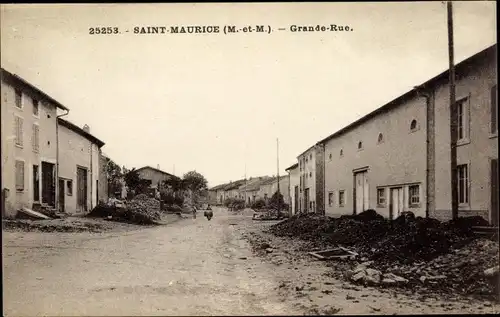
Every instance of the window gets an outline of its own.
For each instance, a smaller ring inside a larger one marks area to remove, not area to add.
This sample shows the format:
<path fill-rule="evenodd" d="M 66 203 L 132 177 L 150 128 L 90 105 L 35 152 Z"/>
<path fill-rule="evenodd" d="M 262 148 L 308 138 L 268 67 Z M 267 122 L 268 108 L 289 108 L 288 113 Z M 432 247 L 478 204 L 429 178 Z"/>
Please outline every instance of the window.
<path fill-rule="evenodd" d="M 382 143 L 384 141 L 383 138 L 383 134 L 381 133 L 379 133 L 378 138 L 378 143 Z"/>
<path fill-rule="evenodd" d="M 340 156 L 343 156 L 343 149 L 341 149 L 340 152 Z"/>
<path fill-rule="evenodd" d="M 386 204 L 385 189 L 386 188 L 378 188 L 377 191 L 377 201 L 378 205 L 383 206 Z"/>
<path fill-rule="evenodd" d="M 328 203 L 330 207 L 333 205 L 333 193 L 331 192 L 329 192 L 328 197 Z"/>
<path fill-rule="evenodd" d="M 15 164 L 16 180 L 16 190 L 19 191 L 24 191 L 24 162 L 22 161 L 17 161 L 17 159 Z"/>
<path fill-rule="evenodd" d="M 312 160 L 312 154 L 310 154 L 310 160 Z"/>
<path fill-rule="evenodd" d="M 312 172 L 310 172 L 309 175 L 309 177 L 312 177 Z"/>
<path fill-rule="evenodd" d="M 339 205 L 340 207 L 344 206 L 345 202 L 345 194 L 344 190 L 340 190 L 339 193 Z"/>
<path fill-rule="evenodd" d="M 361 150 L 363 146 L 362 142 L 360 140 L 358 143 L 358 150 Z"/>
<path fill-rule="evenodd" d="M 15 117 L 15 144 L 18 146 L 22 147 L 23 145 L 23 118 L 16 116 Z"/>
<path fill-rule="evenodd" d="M 16 107 L 21 109 L 22 107 L 22 94 L 21 90 L 16 89 L 15 92 L 15 103 Z"/>
<path fill-rule="evenodd" d="M 457 114 L 457 141 L 464 140 L 468 138 L 468 124 L 467 126 L 468 116 L 467 105 L 466 101 L 469 99 L 465 98 L 457 102 L 457 110 L 456 108 Z"/>
<path fill-rule="evenodd" d="M 39 150 L 39 126 L 35 124 L 34 123 L 32 129 L 33 127 L 32 143 L 33 151 L 38 152 Z"/>
<path fill-rule="evenodd" d="M 38 100 L 34 99 L 33 100 L 33 114 L 36 116 L 40 115 L 39 114 L 39 104 Z"/>
<path fill-rule="evenodd" d="M 417 122 L 414 118 L 411 122 L 410 127 L 410 131 L 414 131 L 417 130 Z"/>
<path fill-rule="evenodd" d="M 72 196 L 73 194 L 73 185 L 72 180 L 67 180 L 66 182 L 67 194 L 68 196 Z"/>
<path fill-rule="evenodd" d="M 493 134 L 497 133 L 498 129 L 498 111 L 497 96 L 498 92 L 497 89 L 497 85 L 494 85 L 491 89 L 491 133 Z"/>
<path fill-rule="evenodd" d="M 332 160 L 332 154 L 330 152 L 329 157 L 329 159 Z"/>
<path fill-rule="evenodd" d="M 468 204 L 469 200 L 468 176 L 468 167 L 467 163 L 462 165 L 458 165 L 457 167 L 458 179 L 458 196 L 459 204 Z"/>
<path fill-rule="evenodd" d="M 409 200 L 410 206 L 418 205 L 420 202 L 420 186 L 418 185 L 413 185 L 409 186 Z"/>

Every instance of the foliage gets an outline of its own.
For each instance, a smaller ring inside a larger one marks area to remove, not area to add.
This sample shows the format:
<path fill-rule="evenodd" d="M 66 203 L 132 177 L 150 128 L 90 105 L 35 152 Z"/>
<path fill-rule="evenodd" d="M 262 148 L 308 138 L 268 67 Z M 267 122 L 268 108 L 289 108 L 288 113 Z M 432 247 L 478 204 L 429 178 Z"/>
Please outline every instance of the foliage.
<path fill-rule="evenodd" d="M 276 191 L 273 195 L 269 201 L 269 206 L 270 208 L 284 210 L 286 206 L 284 202 L 283 196 L 280 192 L 278 197 L 278 192 Z"/>
<path fill-rule="evenodd" d="M 124 177 L 127 185 L 129 189 L 134 191 L 136 195 L 138 194 L 147 193 L 147 190 L 149 186 L 149 182 L 147 180 L 140 178 L 140 176 L 135 168 L 134 168 L 126 173 Z"/>
<path fill-rule="evenodd" d="M 186 185 L 184 181 L 181 179 L 177 177 L 171 177 L 163 182 L 163 185 L 166 187 L 171 189 L 175 192 L 182 191 L 186 189 Z"/>
<path fill-rule="evenodd" d="M 235 198 L 227 198 L 224 202 L 224 206 L 234 210 L 240 210 L 245 208 L 245 203 L 243 199 Z"/>
<path fill-rule="evenodd" d="M 251 204 L 251 208 L 254 209 L 262 209 L 266 207 L 266 201 L 264 199 L 260 198 L 256 200 Z"/>
<path fill-rule="evenodd" d="M 122 181 L 123 177 L 122 168 L 112 160 L 107 157 L 105 158 L 106 162 L 106 172 L 108 184 L 108 191 L 110 194 L 114 194 L 117 192 L 121 192 L 122 186 Z"/>
<path fill-rule="evenodd" d="M 207 189 L 207 181 L 203 175 L 195 171 L 190 171 L 185 174 L 184 173 L 183 180 L 182 180 L 186 189 L 190 189 L 193 192 L 198 192 L 198 191 Z"/>

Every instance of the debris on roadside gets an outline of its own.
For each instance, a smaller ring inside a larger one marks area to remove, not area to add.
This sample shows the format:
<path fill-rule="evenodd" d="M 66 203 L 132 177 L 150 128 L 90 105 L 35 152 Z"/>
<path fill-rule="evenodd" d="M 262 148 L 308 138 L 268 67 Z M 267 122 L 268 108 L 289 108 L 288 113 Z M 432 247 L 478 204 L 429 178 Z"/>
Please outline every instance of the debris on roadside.
<path fill-rule="evenodd" d="M 108 230 L 111 228 L 105 224 L 95 223 L 78 219 L 65 218 L 67 219 L 64 219 L 30 220 L 24 219 L 11 220 L 3 219 L 3 229 L 7 231 L 13 231 L 18 230 L 28 232 L 91 232 L 96 233 Z"/>
<path fill-rule="evenodd" d="M 278 211 L 277 209 L 259 209 L 258 211 L 254 211 L 254 213 L 252 217 L 253 220 L 279 220 L 283 219 L 287 217 L 286 213 L 282 211 Z"/>
<path fill-rule="evenodd" d="M 453 291 L 458 294 L 473 294 L 498 296 L 498 277 L 499 267 L 498 242 L 477 238 L 473 231 L 473 226 L 484 226 L 486 222 L 482 217 L 468 217 L 446 222 L 441 222 L 435 219 L 416 217 L 411 213 L 407 213 L 392 221 L 385 219 L 372 210 L 356 215 L 343 216 L 339 218 L 332 218 L 317 214 L 299 214 L 270 227 L 269 232 L 277 236 L 299 238 L 305 241 L 304 251 L 345 246 L 359 254 L 359 259 L 344 275 L 351 283 L 385 287 L 422 288 L 443 293 Z"/>
<path fill-rule="evenodd" d="M 131 200 L 124 203 L 117 204 L 116 200 L 111 200 L 106 203 L 102 203 L 95 207 L 86 217 L 92 217 L 103 218 L 115 221 L 132 223 L 144 225 L 150 225 L 154 224 L 159 220 L 161 220 L 160 201 L 154 198 L 151 198 L 146 195 L 137 195 Z"/>

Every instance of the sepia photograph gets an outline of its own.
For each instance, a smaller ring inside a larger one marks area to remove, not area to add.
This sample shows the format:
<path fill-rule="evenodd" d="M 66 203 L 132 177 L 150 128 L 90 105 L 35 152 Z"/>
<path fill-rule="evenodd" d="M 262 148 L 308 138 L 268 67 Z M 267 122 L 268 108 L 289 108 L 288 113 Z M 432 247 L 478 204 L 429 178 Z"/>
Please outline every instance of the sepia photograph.
<path fill-rule="evenodd" d="M 283 2 L 0 4 L 2 278 L 3 316 L 228 316 L 500 314 L 497 41 L 497 1 L 377 1 L 371 2 Z"/>

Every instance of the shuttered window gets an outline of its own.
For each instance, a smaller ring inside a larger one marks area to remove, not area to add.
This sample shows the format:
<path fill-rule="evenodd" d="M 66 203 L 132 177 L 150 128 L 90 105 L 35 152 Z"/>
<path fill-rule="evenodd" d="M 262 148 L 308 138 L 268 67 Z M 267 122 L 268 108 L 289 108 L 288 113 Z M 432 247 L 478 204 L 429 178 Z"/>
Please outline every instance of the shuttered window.
<path fill-rule="evenodd" d="M 16 160 L 15 170 L 16 174 L 16 190 L 19 191 L 24 191 L 24 163 L 25 162 Z"/>
<path fill-rule="evenodd" d="M 22 108 L 22 94 L 21 90 L 16 89 L 15 92 L 15 104 L 17 108 Z"/>
<path fill-rule="evenodd" d="M 33 124 L 32 130 L 33 128 L 32 135 L 32 141 L 33 151 L 38 152 L 39 150 L 39 126 L 35 124 Z"/>
<path fill-rule="evenodd" d="M 23 118 L 16 116 L 15 117 L 15 144 L 22 147 L 23 145 Z"/>

